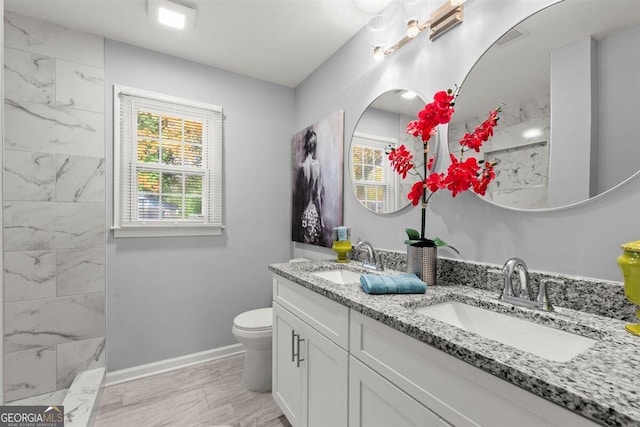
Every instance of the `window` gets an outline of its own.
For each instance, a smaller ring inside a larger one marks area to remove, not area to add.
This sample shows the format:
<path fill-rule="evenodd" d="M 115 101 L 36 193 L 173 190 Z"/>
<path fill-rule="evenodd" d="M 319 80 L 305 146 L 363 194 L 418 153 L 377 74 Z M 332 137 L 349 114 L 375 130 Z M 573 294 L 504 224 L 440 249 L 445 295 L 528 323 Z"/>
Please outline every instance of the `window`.
<path fill-rule="evenodd" d="M 385 150 L 388 145 L 396 147 L 396 139 L 357 133 L 353 136 L 351 147 L 352 169 L 352 175 L 356 196 L 360 203 L 372 211 L 380 214 L 395 211 L 397 204 L 395 195 L 397 186 L 396 177 L 392 172 Z"/>
<path fill-rule="evenodd" d="M 222 231 L 222 107 L 114 85 L 114 237 L 170 236 L 193 235 L 219 235 Z"/>

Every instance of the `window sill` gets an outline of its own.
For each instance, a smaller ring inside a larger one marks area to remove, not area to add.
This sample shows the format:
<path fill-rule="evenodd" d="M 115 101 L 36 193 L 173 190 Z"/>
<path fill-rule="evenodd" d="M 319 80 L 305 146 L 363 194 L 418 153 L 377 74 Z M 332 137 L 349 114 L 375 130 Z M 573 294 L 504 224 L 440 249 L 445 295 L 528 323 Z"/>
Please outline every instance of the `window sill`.
<path fill-rule="evenodd" d="M 190 225 L 188 226 L 155 226 L 133 227 L 112 227 L 114 234 L 114 238 L 149 237 L 175 237 L 198 236 L 217 236 L 222 234 L 224 226 L 212 225 Z"/>

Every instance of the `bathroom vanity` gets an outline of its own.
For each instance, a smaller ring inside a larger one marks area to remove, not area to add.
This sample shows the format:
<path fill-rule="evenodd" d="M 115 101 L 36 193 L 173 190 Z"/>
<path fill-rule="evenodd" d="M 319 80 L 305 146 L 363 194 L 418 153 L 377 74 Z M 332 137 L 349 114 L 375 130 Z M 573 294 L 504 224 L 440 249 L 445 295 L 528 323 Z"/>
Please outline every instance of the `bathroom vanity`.
<path fill-rule="evenodd" d="M 494 292 L 458 285 L 428 287 L 426 294 L 404 295 L 366 295 L 354 280 L 363 270 L 355 262 L 340 266 L 330 260 L 300 263 L 272 264 L 274 315 L 273 344 L 273 396 L 293 426 L 396 426 L 415 425 L 438 426 L 555 426 L 640 425 L 640 401 L 634 374 L 640 367 L 640 341 L 626 333 L 623 321 L 558 306 L 553 314 L 514 306 L 498 300 Z M 524 351 L 435 319 L 420 312 L 425 307 L 453 300 L 593 339 L 593 343 L 572 355 L 556 360 Z M 336 274 L 336 270 L 345 270 L 350 274 Z M 379 274 L 394 274 L 390 269 Z"/>

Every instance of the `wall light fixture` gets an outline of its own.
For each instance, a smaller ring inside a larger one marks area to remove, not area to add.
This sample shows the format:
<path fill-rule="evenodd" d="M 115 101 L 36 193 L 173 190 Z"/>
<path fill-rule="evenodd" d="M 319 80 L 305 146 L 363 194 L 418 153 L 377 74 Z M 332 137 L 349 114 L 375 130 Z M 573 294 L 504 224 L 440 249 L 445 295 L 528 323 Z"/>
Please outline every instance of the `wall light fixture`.
<path fill-rule="evenodd" d="M 388 26 L 388 19 L 382 15 L 375 16 L 369 21 L 368 26 L 373 52 L 374 59 L 381 60 L 385 57 L 398 50 L 415 38 L 424 30 L 428 29 L 430 40 L 434 40 L 463 21 L 463 4 L 467 0 L 448 0 L 441 6 L 429 15 L 429 19 L 423 19 L 422 16 L 424 8 L 424 0 L 400 0 L 403 13 L 407 27 L 405 36 L 390 46 L 385 46 L 384 42 Z"/>

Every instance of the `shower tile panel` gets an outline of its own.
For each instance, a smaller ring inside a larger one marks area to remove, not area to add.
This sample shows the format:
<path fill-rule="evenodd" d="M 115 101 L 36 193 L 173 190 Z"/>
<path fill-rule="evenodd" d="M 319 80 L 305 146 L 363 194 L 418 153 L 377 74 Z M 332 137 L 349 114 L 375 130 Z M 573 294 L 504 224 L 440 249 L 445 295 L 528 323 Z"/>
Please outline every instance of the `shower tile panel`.
<path fill-rule="evenodd" d="M 103 158 L 56 155 L 55 163 L 56 177 L 55 191 L 56 197 L 56 201 L 85 202 L 103 202 L 105 197 L 105 162 Z"/>
<path fill-rule="evenodd" d="M 4 14 L 4 53 L 5 63 L 3 195 L 4 299 L 4 351 L 12 361 L 4 366 L 5 378 L 11 378 L 12 391 L 5 388 L 5 402 L 54 391 L 58 387 L 67 387 L 78 371 L 97 365 L 104 367 L 105 362 L 106 204 L 105 195 L 104 38 L 10 12 Z"/>
<path fill-rule="evenodd" d="M 58 59 L 56 61 L 56 105 L 61 106 L 67 106 L 75 109 L 104 113 L 104 69 Z"/>
<path fill-rule="evenodd" d="M 5 303 L 5 338 L 4 345 L 5 353 L 19 351 L 37 347 L 50 346 L 67 342 L 77 341 L 105 336 L 105 294 L 100 293 L 27 301 Z"/>
<path fill-rule="evenodd" d="M 105 365 L 105 337 L 70 342 L 57 345 L 57 389 L 66 388 L 71 385 L 77 372 L 104 367 Z"/>
<path fill-rule="evenodd" d="M 5 160 L 4 165 L 4 199 L 7 201 L 53 201 L 55 186 L 54 155 L 49 153 L 30 152 L 5 150 L 4 156 Z"/>
<path fill-rule="evenodd" d="M 56 256 L 55 251 L 31 251 L 27 252 L 6 252 L 4 258 L 4 296 L 6 302 L 34 299 L 49 298 L 56 296 Z"/>
<path fill-rule="evenodd" d="M 34 395 L 51 392 L 56 389 L 56 377 L 55 373 L 56 363 L 56 352 L 54 348 L 50 347 L 44 347 L 10 353 L 4 355 L 4 384 L 5 400 L 9 401 L 23 398 Z"/>
<path fill-rule="evenodd" d="M 51 392 L 49 392 L 33 396 L 22 399 L 14 400 L 10 402 L 5 402 L 6 405 L 15 406 L 31 406 L 54 405 L 62 405 L 67 389 L 62 389 Z"/>
<path fill-rule="evenodd" d="M 49 106 L 41 104 L 5 99 L 5 148 L 29 151 L 100 157 L 104 157 L 104 114 L 77 110 L 66 107 Z"/>
<path fill-rule="evenodd" d="M 54 24 L 34 19 L 18 14 L 7 12 L 4 19 L 5 23 L 5 46 L 13 48 L 47 55 L 97 67 L 104 67 L 104 39 L 99 36 L 70 29 Z"/>
<path fill-rule="evenodd" d="M 7 48 L 5 52 L 4 85 L 4 97 L 9 99 L 39 103 L 44 104 L 53 104 L 55 91 L 54 86 L 54 59 L 48 56 Z"/>
<path fill-rule="evenodd" d="M 103 247 L 98 248 L 62 250 L 56 251 L 57 261 L 57 278 L 56 283 L 58 296 L 92 293 L 105 291 L 105 277 L 106 273 L 105 264 L 105 251 Z"/>
<path fill-rule="evenodd" d="M 104 244 L 105 234 L 105 226 L 104 203 L 61 203 L 39 202 L 9 202 L 5 204 L 4 217 L 4 251 L 34 250 L 99 247 Z"/>

